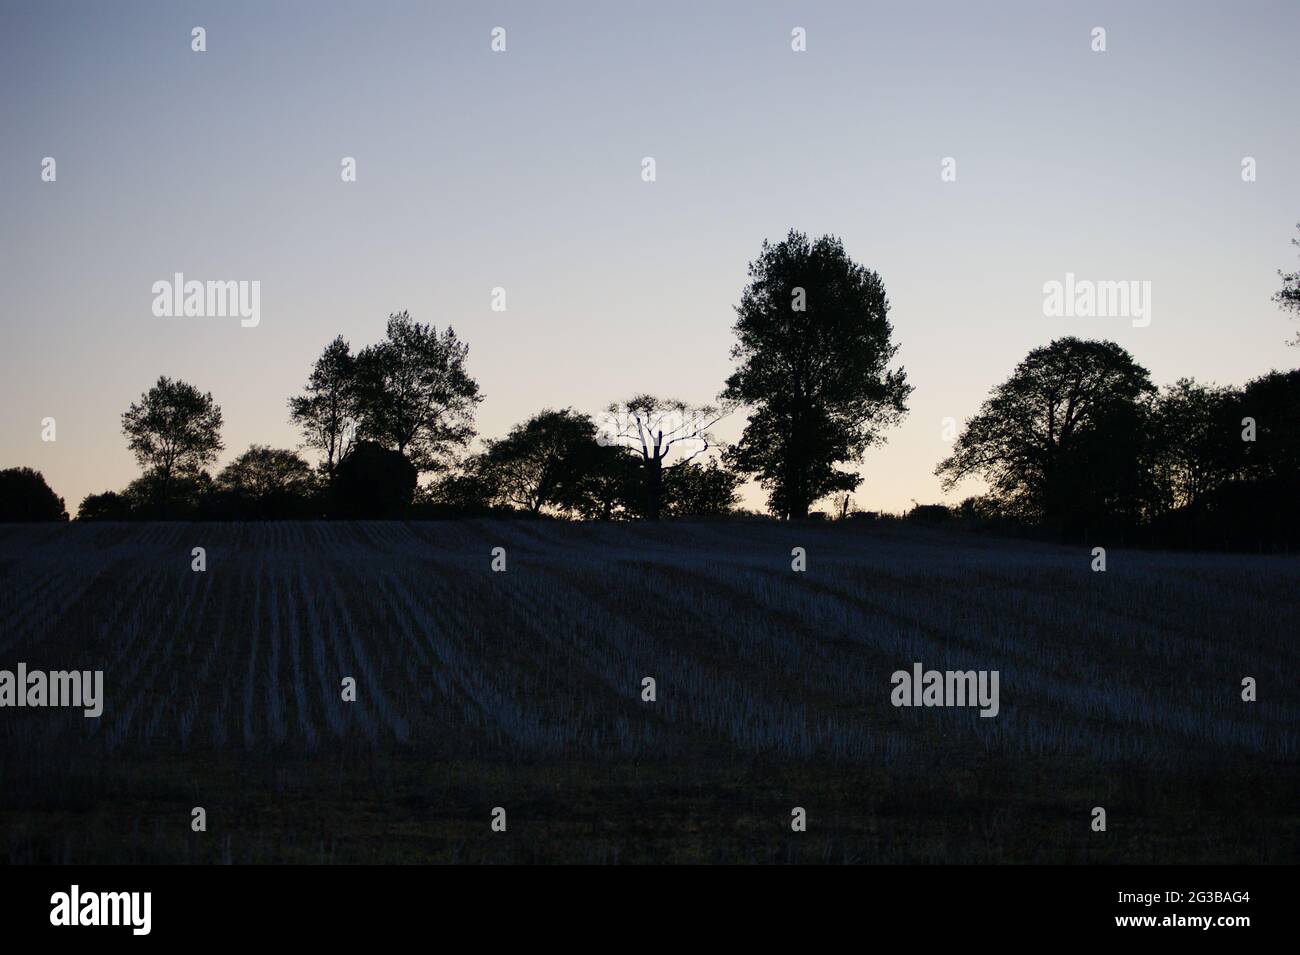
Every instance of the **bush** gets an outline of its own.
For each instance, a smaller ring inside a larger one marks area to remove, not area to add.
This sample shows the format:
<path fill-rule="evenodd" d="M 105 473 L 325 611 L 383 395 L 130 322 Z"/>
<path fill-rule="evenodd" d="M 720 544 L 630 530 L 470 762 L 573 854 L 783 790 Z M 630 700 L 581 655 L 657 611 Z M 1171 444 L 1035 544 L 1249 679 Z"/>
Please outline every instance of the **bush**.
<path fill-rule="evenodd" d="M 905 515 L 909 521 L 930 524 L 944 523 L 952 519 L 953 513 L 947 506 L 940 504 L 929 504 L 925 505 L 916 505 Z"/>
<path fill-rule="evenodd" d="M 337 468 L 330 496 L 331 516 L 348 519 L 371 519 L 400 518 L 407 515 L 413 501 L 418 476 L 415 466 L 400 452 L 384 448 L 375 442 L 363 441 L 355 445 Z"/>

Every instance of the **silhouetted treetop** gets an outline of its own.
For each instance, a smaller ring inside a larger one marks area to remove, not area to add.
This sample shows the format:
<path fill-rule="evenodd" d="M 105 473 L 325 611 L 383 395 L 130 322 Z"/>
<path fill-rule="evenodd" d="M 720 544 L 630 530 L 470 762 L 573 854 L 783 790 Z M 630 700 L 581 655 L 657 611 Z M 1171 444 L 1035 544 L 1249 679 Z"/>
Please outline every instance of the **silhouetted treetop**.
<path fill-rule="evenodd" d="M 192 476 L 214 461 L 223 447 L 220 435 L 223 414 L 210 393 L 203 393 L 188 383 L 163 377 L 122 415 L 122 430 L 141 467 L 157 478 L 156 489 L 160 516 L 165 516 L 175 478 L 181 476 Z"/>
<path fill-rule="evenodd" d="M 474 435 L 474 408 L 482 400 L 477 383 L 464 368 L 469 346 L 458 339 L 450 327 L 440 334 L 436 328 L 413 321 L 406 311 L 389 317 L 384 341 L 363 349 L 356 359 L 356 407 L 359 418 L 359 436 L 404 454 L 421 472 L 444 469 L 452 452 L 467 445 Z"/>
<path fill-rule="evenodd" d="M 793 229 L 781 243 L 764 242 L 759 258 L 749 265 L 750 284 L 743 291 L 734 329 L 738 340 L 731 355 L 740 365 L 728 380 L 722 397 L 754 408 L 740 441 L 729 451 L 728 459 L 740 472 L 756 475 L 768 493 L 771 510 L 783 517 L 804 518 L 813 502 L 832 492 L 854 490 L 862 480 L 855 473 L 837 468 L 836 464 L 861 462 L 866 449 L 883 440 L 881 430 L 902 420 L 911 389 L 904 370 L 888 368 L 896 354 L 886 293 L 880 275 L 850 260 L 839 238 L 826 235 L 814 241 Z"/>
<path fill-rule="evenodd" d="M 1006 381 L 996 387 L 956 441 L 953 453 L 936 468 L 947 490 L 964 478 L 976 474 L 988 480 L 992 493 L 1015 511 L 1030 516 L 1054 518 L 1085 506 L 1083 502 L 1135 489 L 1128 485 L 1139 449 L 1134 444 L 1144 437 L 1143 401 L 1156 391 L 1147 372 L 1123 348 L 1112 342 L 1064 337 L 1032 350 Z"/>
<path fill-rule="evenodd" d="M 492 498 L 535 514 L 549 507 L 565 513 L 579 508 L 583 500 L 582 479 L 595 465 L 600 446 L 596 442 L 596 427 L 589 416 L 566 409 L 558 411 L 546 409 L 513 428 L 504 438 L 488 441 L 486 451 L 476 460 L 477 473 L 492 487 Z"/>
<path fill-rule="evenodd" d="M 666 471 L 687 463 L 704 454 L 717 445 L 712 429 L 730 411 L 730 406 L 692 405 L 679 399 L 663 398 L 648 394 L 640 394 L 620 403 L 613 403 L 607 407 L 599 439 L 603 444 L 625 448 L 640 464 L 643 515 L 651 521 L 658 520 L 662 513 L 664 476 Z"/>
<path fill-rule="evenodd" d="M 321 466 L 327 475 L 332 477 L 338 464 L 348 452 L 354 440 L 359 412 L 356 373 L 356 360 L 341 334 L 329 343 L 314 365 L 303 394 L 289 398 L 290 418 L 303 432 L 305 446 L 319 452 L 323 458 Z"/>
<path fill-rule="evenodd" d="M 0 522 L 24 522 L 67 521 L 69 517 L 63 499 L 52 490 L 41 473 L 29 467 L 16 467 L 0 470 Z"/>

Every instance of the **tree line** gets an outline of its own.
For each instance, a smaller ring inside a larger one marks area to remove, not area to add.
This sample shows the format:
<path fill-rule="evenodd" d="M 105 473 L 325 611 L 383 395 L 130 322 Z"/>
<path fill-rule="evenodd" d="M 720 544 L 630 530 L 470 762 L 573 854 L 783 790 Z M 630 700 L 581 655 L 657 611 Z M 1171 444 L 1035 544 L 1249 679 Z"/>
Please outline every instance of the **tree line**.
<path fill-rule="evenodd" d="M 222 412 L 212 395 L 184 381 L 161 377 L 122 414 L 122 430 L 142 472 L 126 489 L 88 495 L 77 510 L 80 520 L 185 519 L 227 520 L 528 515 L 604 520 L 723 516 L 736 512 L 740 484 L 752 479 L 763 489 L 772 517 L 802 520 L 823 500 L 846 516 L 866 452 L 906 415 L 911 388 L 897 355 L 886 290 L 879 274 L 851 260 L 837 237 L 811 238 L 792 229 L 781 242 L 764 241 L 736 308 L 733 372 L 711 404 L 641 393 L 612 403 L 595 416 L 569 408 L 541 410 L 474 452 L 475 410 L 484 397 L 468 369 L 469 347 L 454 331 L 416 322 L 406 311 L 389 316 L 382 341 L 356 350 L 340 335 L 324 346 L 286 412 L 303 437 L 298 450 L 253 445 L 213 475 L 221 451 Z M 1044 528 L 1069 538 L 1109 535 L 1201 546 L 1294 544 L 1300 472 L 1300 371 L 1270 372 L 1237 388 L 1181 380 L 1159 389 L 1131 354 L 1113 342 L 1064 337 L 1032 350 L 971 417 L 936 470 L 948 490 L 973 477 L 988 487 L 956 508 L 925 506 L 916 515 L 1015 528 Z M 0 501 L 5 513 L 66 515 L 61 502 L 29 468 L 0 472 Z M 747 416 L 739 441 L 723 447 L 714 432 L 723 417 L 743 411 Z M 1300 314 L 1300 274 L 1282 274 L 1278 306 Z"/>

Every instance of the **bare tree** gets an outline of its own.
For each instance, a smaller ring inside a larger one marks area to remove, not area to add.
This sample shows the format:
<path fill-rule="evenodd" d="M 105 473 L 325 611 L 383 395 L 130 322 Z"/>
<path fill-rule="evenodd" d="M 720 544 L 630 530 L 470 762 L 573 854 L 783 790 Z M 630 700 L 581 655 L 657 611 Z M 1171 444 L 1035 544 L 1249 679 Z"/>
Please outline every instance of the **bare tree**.
<path fill-rule="evenodd" d="M 711 429 L 731 410 L 732 406 L 694 405 L 675 399 L 664 399 L 641 393 L 621 403 L 612 403 L 606 410 L 606 421 L 597 439 L 601 444 L 621 446 L 639 456 L 646 518 L 655 521 L 659 519 L 663 504 L 663 485 L 665 472 L 691 461 L 718 445 Z"/>

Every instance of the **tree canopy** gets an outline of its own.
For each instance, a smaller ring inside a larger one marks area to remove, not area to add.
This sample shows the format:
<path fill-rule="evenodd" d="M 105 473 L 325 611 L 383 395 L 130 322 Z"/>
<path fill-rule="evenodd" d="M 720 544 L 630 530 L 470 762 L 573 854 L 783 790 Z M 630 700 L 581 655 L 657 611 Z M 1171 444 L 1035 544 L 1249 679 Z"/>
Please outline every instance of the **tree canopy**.
<path fill-rule="evenodd" d="M 643 514 L 648 520 L 657 521 L 662 514 L 665 473 L 706 453 L 717 444 L 712 429 L 730 409 L 711 405 L 692 405 L 678 399 L 657 397 L 649 394 L 639 394 L 623 402 L 609 404 L 599 439 L 602 443 L 627 449 L 639 461 Z"/>
<path fill-rule="evenodd" d="M 901 421 L 911 389 L 904 370 L 888 368 L 896 354 L 885 287 L 878 274 L 850 260 L 839 238 L 826 235 L 814 241 L 793 229 L 781 243 L 764 242 L 759 258 L 749 264 L 749 284 L 743 291 L 734 330 L 738 339 L 731 355 L 740 365 L 727 381 L 722 398 L 749 405 L 753 410 L 739 442 L 729 451 L 728 460 L 739 472 L 755 475 L 768 493 L 770 510 L 782 517 L 803 518 L 815 501 L 831 493 L 856 489 L 862 477 L 836 465 L 861 463 L 866 449 L 882 441 L 882 429 Z"/>
<path fill-rule="evenodd" d="M 175 481 L 179 476 L 193 476 L 215 461 L 223 446 L 220 434 L 222 414 L 210 393 L 203 393 L 188 383 L 163 376 L 122 414 L 122 429 L 139 464 L 156 480 L 155 484 L 160 514 L 165 517 Z"/>
<path fill-rule="evenodd" d="M 52 490 L 41 473 L 29 467 L 16 467 L 0 470 L 0 522 L 22 522 L 65 521 L 69 519 L 63 499 Z"/>
<path fill-rule="evenodd" d="M 958 437 L 952 454 L 935 468 L 948 490 L 968 476 L 978 475 L 988 481 L 993 495 L 1010 511 L 1029 518 L 1054 520 L 1109 504 L 1122 510 L 1137 502 L 1133 484 L 1139 444 L 1144 437 L 1146 401 L 1155 391 L 1148 373 L 1122 348 L 1113 342 L 1064 337 L 1032 350 L 1006 381 L 996 387 Z"/>
<path fill-rule="evenodd" d="M 346 455 L 354 442 L 358 416 L 356 369 L 356 361 L 346 340 L 340 335 L 331 341 L 318 358 L 311 372 L 303 394 L 291 397 L 289 403 L 291 419 L 303 432 L 305 446 L 319 452 L 323 457 L 321 467 L 327 475 L 332 477 L 339 463 Z"/>
<path fill-rule="evenodd" d="M 404 454 L 421 472 L 441 470 L 448 465 L 450 455 L 468 444 L 474 434 L 474 411 L 481 398 L 477 383 L 464 368 L 469 346 L 459 340 L 450 326 L 442 333 L 430 325 L 416 323 L 406 311 L 389 316 L 384 340 L 362 350 L 356 359 L 356 396 L 360 437 Z"/>

